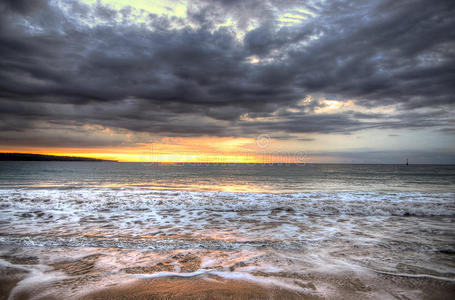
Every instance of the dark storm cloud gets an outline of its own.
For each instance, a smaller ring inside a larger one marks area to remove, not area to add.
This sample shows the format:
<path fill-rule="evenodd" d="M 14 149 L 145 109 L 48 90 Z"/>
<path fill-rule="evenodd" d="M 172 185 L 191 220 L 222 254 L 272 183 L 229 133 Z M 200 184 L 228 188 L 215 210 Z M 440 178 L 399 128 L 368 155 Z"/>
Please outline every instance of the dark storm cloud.
<path fill-rule="evenodd" d="M 453 4 L 440 2 L 432 4 L 414 2 L 407 6 L 400 1 L 392 3 L 378 11 L 379 17 L 372 21 L 358 21 L 359 26 L 343 27 L 347 22 L 343 20 L 335 27 L 342 28 L 348 34 L 336 35 L 337 28 L 333 28 L 333 38 L 316 45 L 308 54 L 297 52 L 293 58 L 297 63 L 306 64 L 322 71 L 320 78 L 312 76 L 311 71 L 301 77 L 301 84 L 308 86 L 309 81 L 314 89 L 321 89 L 345 96 L 357 97 L 365 105 L 378 105 L 386 103 L 401 103 L 405 107 L 422 107 L 453 103 L 454 87 L 448 83 L 454 80 L 454 61 L 453 57 L 454 35 L 450 28 L 454 25 Z M 333 51 L 315 51 L 321 47 L 325 49 L 329 48 Z M 315 58 L 323 62 L 314 65 Z M 412 9 L 412 13 L 402 7 Z M 335 46 L 342 43 L 342 47 Z"/>
<path fill-rule="evenodd" d="M 65 6 L 55 6 L 42 1 L 3 1 L 0 5 L 0 126 L 4 138 L 19 131 L 29 131 L 44 122 L 57 126 L 90 124 L 170 136 L 188 136 L 203 135 L 230 136 L 253 135 L 264 131 L 285 134 L 304 133 L 345 133 L 368 128 L 440 128 L 449 133 L 454 124 L 452 111 L 455 100 L 455 2 L 449 1 L 350 1 L 307 2 L 304 7 L 307 11 L 292 11 L 307 19 L 292 26 L 281 27 L 278 17 L 280 10 L 291 9 L 301 1 L 196 1 L 188 10 L 188 19 L 152 15 L 146 16 L 147 24 L 129 23 L 135 12 L 131 7 L 120 11 L 98 4 L 91 7 L 72 1 L 64 2 Z M 398 105 L 399 113 L 392 116 L 381 114 L 362 114 L 350 111 L 334 114 L 313 114 L 314 109 L 324 104 L 315 101 L 301 105 L 299 101 L 312 93 L 339 100 L 355 99 L 356 104 L 371 108 L 394 104 Z M 239 28 L 216 27 L 227 15 L 237 21 Z M 239 41 L 235 30 L 246 30 Z M 286 108 L 297 108 L 299 112 L 286 112 Z M 247 30 L 255 21 L 258 27 Z M 92 24 L 95 17 L 100 22 Z"/>
<path fill-rule="evenodd" d="M 47 4 L 47 0 L 35 0 L 31 1 L 27 0 L 3 0 L 3 4 L 0 4 L 4 10 L 10 10 L 17 13 L 25 15 L 30 13 L 38 9 L 42 8 Z"/>
<path fill-rule="evenodd" d="M 376 114 L 368 114 L 351 111 L 347 111 L 337 114 L 321 114 L 311 115 L 303 113 L 280 113 L 269 119 L 249 122 L 242 124 L 244 131 L 253 133 L 259 130 L 262 132 L 274 132 L 278 131 L 282 133 L 337 133 L 348 134 L 354 131 L 366 129 L 400 129 L 405 128 L 412 129 L 435 128 L 443 126 L 455 126 L 455 122 L 452 115 L 448 111 L 441 110 L 428 113 L 404 113 L 396 115 Z"/>

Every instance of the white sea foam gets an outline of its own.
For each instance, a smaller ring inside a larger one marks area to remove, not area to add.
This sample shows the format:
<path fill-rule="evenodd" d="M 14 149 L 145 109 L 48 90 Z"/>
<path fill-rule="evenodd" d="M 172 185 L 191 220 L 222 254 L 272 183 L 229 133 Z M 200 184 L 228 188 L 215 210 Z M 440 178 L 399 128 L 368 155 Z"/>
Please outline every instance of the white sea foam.
<path fill-rule="evenodd" d="M 291 283 L 287 283 L 285 279 L 276 279 L 268 277 L 256 276 L 252 275 L 247 272 L 227 272 L 211 270 L 196 270 L 198 271 L 188 273 L 166 272 L 159 272 L 152 274 L 142 274 L 136 275 L 137 277 L 150 279 L 154 278 L 167 277 L 183 277 L 185 278 L 197 276 L 205 274 L 209 274 L 224 278 L 226 279 L 248 281 L 267 286 L 273 285 L 288 289 L 299 291 L 305 291 L 301 287 Z"/>
<path fill-rule="evenodd" d="M 36 247 L 97 247 L 106 248 L 163 250 L 201 248 L 229 250 L 269 247 L 275 249 L 303 249 L 331 244 L 355 243 L 357 247 L 367 247 L 371 245 L 396 251 L 418 251 L 424 253 L 450 253 L 454 251 L 452 222 L 455 215 L 455 202 L 453 193 L 295 193 L 270 194 L 254 193 L 197 192 L 158 191 L 133 189 L 21 189 L 0 190 L 0 244 L 5 245 Z"/>
<path fill-rule="evenodd" d="M 137 277 L 142 278 L 147 278 L 152 279 L 150 278 L 169 277 L 192 277 L 204 274 L 210 273 L 213 271 L 211 270 L 198 270 L 194 272 L 185 273 L 171 272 L 159 272 L 151 274 L 140 274 L 136 275 Z"/>
<path fill-rule="evenodd" d="M 393 276 L 403 277 L 414 278 L 427 278 L 445 281 L 454 282 L 455 282 L 455 278 L 444 277 L 440 276 L 436 276 L 429 274 L 414 274 L 396 273 L 390 272 L 378 271 L 374 270 L 376 273 L 388 275 Z"/>
<path fill-rule="evenodd" d="M 195 210 L 220 211 L 267 211 L 271 210 L 288 212 L 293 211 L 308 215 L 350 215 L 373 216 L 405 215 L 426 216 L 455 216 L 455 193 L 423 193 L 419 192 L 383 193 L 375 192 L 343 193 L 297 193 L 277 194 L 209 192 L 162 191 L 130 189 L 102 189 L 6 189 L 0 190 L 0 207 L 4 210 L 40 210 L 50 214 L 54 212 L 63 213 L 82 211 L 107 211 L 114 212 L 137 211 L 176 210 L 190 211 Z"/>

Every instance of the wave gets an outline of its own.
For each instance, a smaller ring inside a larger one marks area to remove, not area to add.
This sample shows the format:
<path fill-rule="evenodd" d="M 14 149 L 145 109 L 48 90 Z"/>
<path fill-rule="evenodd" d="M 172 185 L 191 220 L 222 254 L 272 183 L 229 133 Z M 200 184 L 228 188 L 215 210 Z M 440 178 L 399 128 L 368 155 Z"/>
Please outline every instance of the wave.
<path fill-rule="evenodd" d="M 259 248 L 268 247 L 276 249 L 300 249 L 309 243 L 302 241 L 295 241 L 291 242 L 283 241 L 277 241 L 273 242 L 267 241 L 227 241 L 208 239 L 199 240 L 191 239 L 174 239 L 170 238 L 162 239 L 158 239 L 131 237 L 102 237 L 66 236 L 33 236 L 17 234 L 4 235 L 0 234 L 0 245 L 8 245 L 32 247 L 46 247 L 53 248 L 62 247 L 69 248 L 86 247 L 101 248 L 132 249 L 165 250 L 188 249 L 202 248 L 208 250 L 226 250 L 230 251 L 245 248 Z"/>
<path fill-rule="evenodd" d="M 304 193 L 284 193 L 280 194 L 262 193 L 195 192 L 183 191 L 151 190 L 109 188 L 77 189 L 35 189 L 17 188 L 0 190 L 0 208 L 9 210 L 46 211 L 54 210 L 61 211 L 111 211 L 186 210 L 231 211 L 281 211 L 294 214 L 318 216 L 337 215 L 382 216 L 455 216 L 455 193 L 450 193 L 392 192 L 387 193 L 371 192 L 349 192 L 327 193 L 314 192 Z"/>

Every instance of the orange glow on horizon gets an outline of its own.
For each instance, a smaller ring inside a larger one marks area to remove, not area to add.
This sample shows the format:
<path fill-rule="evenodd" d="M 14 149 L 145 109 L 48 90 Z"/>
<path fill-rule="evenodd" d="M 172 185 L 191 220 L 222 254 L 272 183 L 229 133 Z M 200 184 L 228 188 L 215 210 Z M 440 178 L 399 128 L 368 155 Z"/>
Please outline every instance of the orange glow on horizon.
<path fill-rule="evenodd" d="M 156 153 L 151 156 L 147 154 L 121 153 L 108 153 L 92 152 L 66 151 L 43 150 L 29 151 L 24 151 L 20 150 L 10 151 L 0 150 L 0 152 L 7 153 L 5 152 L 24 153 L 29 153 L 46 155 L 67 156 L 112 160 L 120 162 L 142 162 L 179 163 L 300 163 L 305 162 L 300 158 L 294 155 L 284 154 L 254 153 L 175 153 Z"/>
<path fill-rule="evenodd" d="M 174 163 L 300 163 L 312 160 L 301 153 L 285 153 L 275 150 L 271 147 L 266 147 L 262 148 L 257 145 L 256 139 L 250 138 L 215 138 L 211 137 L 193 138 L 170 138 L 166 137 L 161 139 L 157 142 L 148 144 L 144 143 L 137 143 L 129 147 L 93 148 L 37 148 L 39 147 L 6 148 L 0 149 L 0 152 L 8 152 L 42 154 L 48 155 L 67 156 L 72 156 L 110 160 L 122 162 L 151 162 Z"/>

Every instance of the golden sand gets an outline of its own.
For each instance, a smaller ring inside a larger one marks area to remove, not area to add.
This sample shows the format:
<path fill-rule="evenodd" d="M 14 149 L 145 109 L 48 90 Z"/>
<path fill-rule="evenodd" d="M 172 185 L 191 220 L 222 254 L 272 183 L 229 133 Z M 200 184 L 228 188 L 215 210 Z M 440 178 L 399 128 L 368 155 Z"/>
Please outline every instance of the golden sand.
<path fill-rule="evenodd" d="M 304 295 L 293 291 L 272 287 L 266 287 L 256 284 L 244 281 L 223 279 L 218 277 L 212 277 L 204 279 L 196 278 L 187 278 L 169 277 L 167 278 L 161 278 L 141 280 L 136 283 L 125 286 L 106 289 L 92 293 L 82 298 L 83 300 L 106 299 L 206 299 L 320 299 L 314 296 Z"/>
<path fill-rule="evenodd" d="M 201 258 L 193 253 L 172 253 L 159 262 L 124 268 L 117 273 L 96 263 L 105 254 L 93 254 L 76 259 L 62 261 L 49 264 L 49 268 L 44 274 L 62 274 L 62 277 L 56 277 L 50 281 L 39 281 L 31 287 L 20 283 L 15 290 L 16 285 L 30 274 L 26 267 L 38 264 L 38 257 L 18 256 L 4 256 L 0 257 L 12 264 L 0 266 L 0 300 L 12 298 L 17 300 L 34 299 L 42 300 L 47 299 L 170 299 L 362 299 L 366 298 L 373 299 L 393 298 L 402 299 L 452 299 L 455 294 L 455 282 L 428 277 L 416 277 L 393 274 L 378 273 L 372 278 L 362 278 L 349 273 L 343 274 L 309 273 L 304 275 L 296 273 L 278 272 L 271 274 L 257 271 L 251 274 L 259 278 L 269 278 L 269 277 L 289 279 L 302 289 L 292 290 L 269 284 L 250 281 L 223 278 L 216 275 L 207 273 L 188 277 L 173 276 L 150 278 L 137 278 L 138 274 L 150 275 L 160 272 L 180 272 L 188 274 L 201 270 Z M 245 263 L 235 263 L 228 269 L 233 272 L 238 267 L 242 267 Z M 335 293 L 323 292 L 327 289 Z M 15 267 L 13 262 L 21 266 Z"/>

